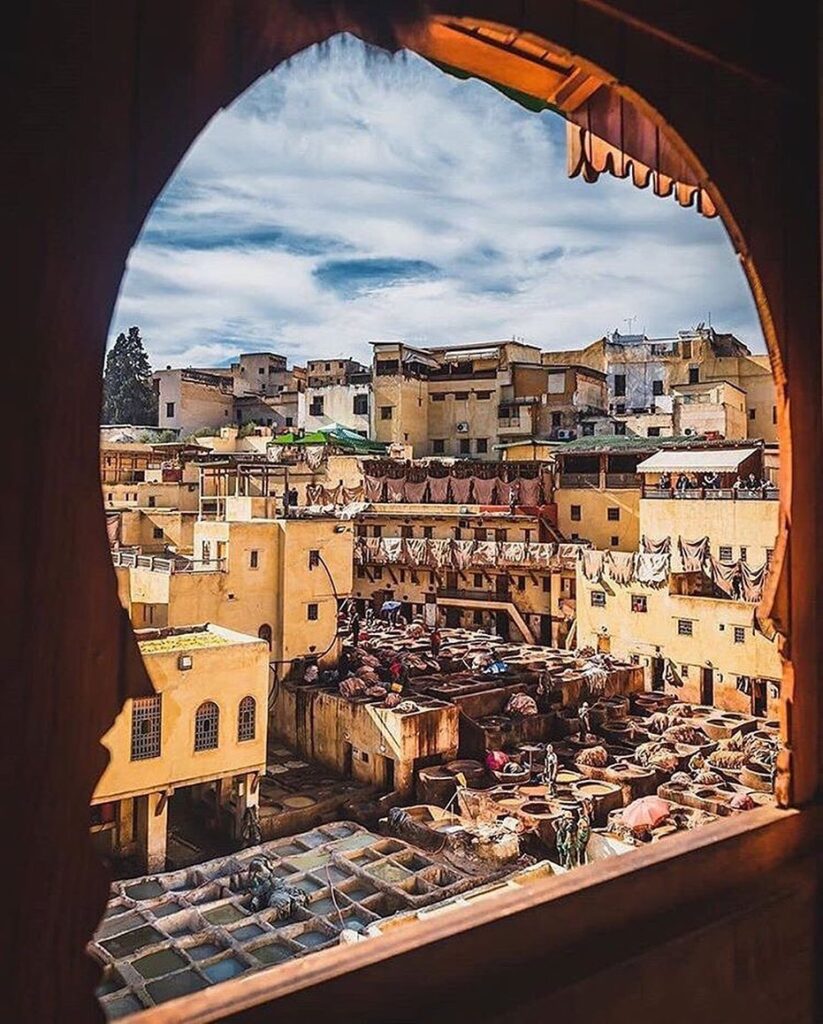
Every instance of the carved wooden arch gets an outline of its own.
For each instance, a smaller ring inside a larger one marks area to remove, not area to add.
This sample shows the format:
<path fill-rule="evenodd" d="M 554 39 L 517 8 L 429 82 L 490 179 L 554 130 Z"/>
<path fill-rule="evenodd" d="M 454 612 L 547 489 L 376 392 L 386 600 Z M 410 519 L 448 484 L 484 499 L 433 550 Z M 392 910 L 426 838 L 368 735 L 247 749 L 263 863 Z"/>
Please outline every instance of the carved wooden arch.
<path fill-rule="evenodd" d="M 154 199 L 208 119 L 278 62 L 342 30 L 391 46 L 413 41 L 423 6 L 414 2 L 219 0 L 207 5 L 195 1 L 127 0 L 120 4 L 22 6 L 10 19 L 7 81 L 25 101 L 6 165 L 18 183 L 10 225 L 18 243 L 9 281 L 21 313 L 8 331 L 26 342 L 17 355 L 17 369 L 29 386 L 10 397 L 16 430 L 7 448 L 7 482 L 16 501 L 2 504 L 3 536 L 16 539 L 6 563 L 16 684 L 7 707 L 17 726 L 8 747 L 6 814 L 26 843 L 11 908 L 10 1011 L 39 1020 L 89 1020 L 98 1012 L 92 994 L 96 971 L 82 951 L 106 900 L 106 880 L 87 839 L 86 809 L 105 756 L 98 742 L 126 698 L 150 692 L 128 619 L 118 605 L 100 497 L 98 442 L 99 385 L 106 334 L 126 259 Z M 632 0 L 556 0 L 552 4 L 510 0 L 441 1 L 436 12 L 488 20 L 545 38 L 612 75 L 617 84 L 669 125 L 711 171 L 712 195 L 726 221 L 754 290 L 772 356 L 791 378 L 796 401 L 790 402 L 782 378 L 779 421 L 783 458 L 783 511 L 803 560 L 784 561 L 782 623 L 791 625 L 792 661 L 787 680 L 788 715 L 807 724 L 792 767 L 794 800 L 807 801 L 819 790 L 816 581 L 821 568 L 815 520 L 820 458 L 819 270 L 815 136 L 809 129 L 815 26 L 796 11 L 794 47 L 774 47 L 766 74 L 757 72 L 775 32 L 735 33 L 752 16 L 748 3 L 695 0 L 699 18 L 679 9 L 638 17 Z M 50 985 L 42 984 L 43 964 L 55 965 Z"/>

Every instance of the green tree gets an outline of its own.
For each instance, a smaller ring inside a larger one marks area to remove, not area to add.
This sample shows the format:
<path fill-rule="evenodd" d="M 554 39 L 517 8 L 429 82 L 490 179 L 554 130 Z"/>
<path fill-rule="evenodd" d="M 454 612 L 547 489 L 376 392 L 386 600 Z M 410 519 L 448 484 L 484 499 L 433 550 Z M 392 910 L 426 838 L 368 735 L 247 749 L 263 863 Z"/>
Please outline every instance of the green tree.
<path fill-rule="evenodd" d="M 157 423 L 157 399 L 152 380 L 152 370 L 137 326 L 132 326 L 127 335 L 120 333 L 107 355 L 103 383 L 103 423 L 114 424 L 153 425 Z"/>

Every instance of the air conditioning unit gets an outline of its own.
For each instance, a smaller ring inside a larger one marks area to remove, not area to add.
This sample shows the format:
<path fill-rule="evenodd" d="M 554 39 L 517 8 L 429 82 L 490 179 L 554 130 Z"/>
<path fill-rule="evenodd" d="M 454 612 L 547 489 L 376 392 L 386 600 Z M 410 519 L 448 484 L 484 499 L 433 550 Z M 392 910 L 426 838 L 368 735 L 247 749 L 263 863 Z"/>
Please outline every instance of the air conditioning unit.
<path fill-rule="evenodd" d="M 695 433 L 694 428 L 688 427 L 684 429 L 684 435 L 689 436 L 693 435 Z"/>
<path fill-rule="evenodd" d="M 556 435 L 559 440 L 573 440 L 575 437 L 575 432 L 570 429 L 559 429 L 556 431 Z"/>
<path fill-rule="evenodd" d="M 465 421 L 461 421 L 456 423 L 456 431 L 459 433 L 467 433 L 469 430 L 469 423 Z"/>

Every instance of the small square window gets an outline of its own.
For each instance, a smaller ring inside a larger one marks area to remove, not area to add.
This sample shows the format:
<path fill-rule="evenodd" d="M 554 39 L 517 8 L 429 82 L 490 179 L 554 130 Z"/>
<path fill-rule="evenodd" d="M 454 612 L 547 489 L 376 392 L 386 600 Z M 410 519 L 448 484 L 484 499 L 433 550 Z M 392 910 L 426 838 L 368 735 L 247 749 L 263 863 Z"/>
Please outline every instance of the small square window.
<path fill-rule="evenodd" d="M 153 539 L 161 539 L 165 536 L 162 527 L 153 527 Z"/>
<path fill-rule="evenodd" d="M 691 620 L 679 619 L 678 622 L 678 634 L 682 636 L 693 636 L 693 624 Z"/>
<path fill-rule="evenodd" d="M 423 537 L 426 539 L 433 539 L 433 527 L 429 526 L 425 526 L 423 529 Z"/>
<path fill-rule="evenodd" d="M 479 454 L 483 454 L 488 452 L 488 439 L 484 438 L 478 438 L 476 441 L 476 452 Z"/>
<path fill-rule="evenodd" d="M 474 573 L 474 587 L 479 589 L 483 587 L 483 577 L 482 573 Z"/>
<path fill-rule="evenodd" d="M 647 597 L 644 595 L 631 594 L 631 611 L 637 613 L 647 613 Z"/>
<path fill-rule="evenodd" d="M 626 422 L 616 422 L 614 425 L 614 431 L 615 435 L 620 436 L 626 435 Z"/>
<path fill-rule="evenodd" d="M 577 522 L 581 521 L 581 506 L 574 504 L 570 506 L 570 517 L 571 521 Z"/>
<path fill-rule="evenodd" d="M 470 454 L 470 440 L 465 438 L 459 440 L 459 450 L 460 454 Z"/>
<path fill-rule="evenodd" d="M 732 561 L 732 546 L 721 545 L 719 548 L 719 560 L 728 562 Z"/>
<path fill-rule="evenodd" d="M 401 528 L 401 537 L 407 539 L 412 539 L 414 536 L 414 531 L 412 526 L 408 525 L 402 525 Z"/>
<path fill-rule="evenodd" d="M 619 507 L 609 507 L 607 510 L 607 520 L 612 521 L 619 521 L 620 517 L 620 511 Z"/>
<path fill-rule="evenodd" d="M 733 639 L 735 644 L 743 644 L 745 641 L 745 635 L 746 631 L 744 627 L 739 626 L 735 626 L 733 632 Z"/>
<path fill-rule="evenodd" d="M 615 408 L 615 412 L 619 415 L 625 414 L 626 408 L 624 403 L 617 403 Z"/>
<path fill-rule="evenodd" d="M 591 600 L 591 605 L 594 607 L 605 607 L 606 603 L 606 595 L 604 591 L 594 590 L 590 594 Z"/>
<path fill-rule="evenodd" d="M 431 395 L 431 400 L 434 402 L 445 402 L 445 393 L 435 393 Z"/>
<path fill-rule="evenodd" d="M 175 402 L 166 402 L 166 417 L 170 418 L 174 417 L 175 413 Z"/>
<path fill-rule="evenodd" d="M 258 550 L 251 550 L 249 553 L 249 567 L 253 569 L 258 568 L 259 564 L 259 554 Z"/>
<path fill-rule="evenodd" d="M 647 437 L 661 437 L 661 428 L 658 426 L 650 426 L 647 430 Z"/>
<path fill-rule="evenodd" d="M 751 420 L 755 420 L 756 418 L 756 409 L 752 408 L 750 409 L 749 410 L 749 419 Z"/>
<path fill-rule="evenodd" d="M 353 411 L 354 415 L 368 415 L 369 410 L 368 399 L 368 395 L 355 395 L 353 401 Z"/>
<path fill-rule="evenodd" d="M 652 383 L 652 392 L 653 396 L 662 396 L 664 392 L 663 387 L 664 384 L 663 380 L 654 380 Z"/>
<path fill-rule="evenodd" d="M 318 603 L 309 603 L 307 607 L 307 620 L 312 621 L 318 620 Z"/>
<path fill-rule="evenodd" d="M 613 548 L 619 546 L 619 535 L 612 535 L 610 539 L 610 544 Z"/>
<path fill-rule="evenodd" d="M 380 416 L 382 421 L 391 420 L 393 417 L 393 406 L 381 406 L 380 409 Z"/>
<path fill-rule="evenodd" d="M 432 439 L 432 450 L 433 454 L 445 454 L 445 439 Z"/>

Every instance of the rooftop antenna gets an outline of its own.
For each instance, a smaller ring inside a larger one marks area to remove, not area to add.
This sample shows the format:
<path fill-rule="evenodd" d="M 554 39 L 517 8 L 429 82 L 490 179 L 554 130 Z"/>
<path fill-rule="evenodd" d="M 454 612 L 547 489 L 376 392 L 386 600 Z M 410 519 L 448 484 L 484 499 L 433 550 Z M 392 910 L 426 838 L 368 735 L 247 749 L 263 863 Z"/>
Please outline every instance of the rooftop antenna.
<path fill-rule="evenodd" d="M 626 322 L 628 326 L 628 334 L 630 335 L 634 332 L 632 331 L 633 323 L 637 318 L 635 315 L 624 318 L 624 322 Z"/>

